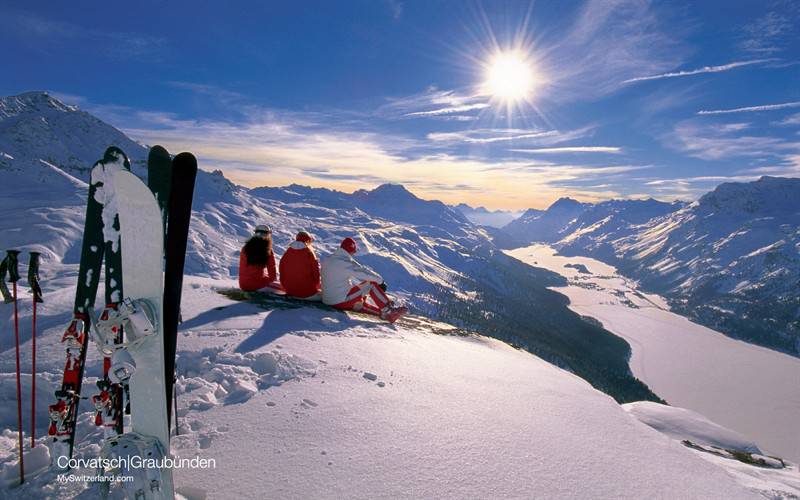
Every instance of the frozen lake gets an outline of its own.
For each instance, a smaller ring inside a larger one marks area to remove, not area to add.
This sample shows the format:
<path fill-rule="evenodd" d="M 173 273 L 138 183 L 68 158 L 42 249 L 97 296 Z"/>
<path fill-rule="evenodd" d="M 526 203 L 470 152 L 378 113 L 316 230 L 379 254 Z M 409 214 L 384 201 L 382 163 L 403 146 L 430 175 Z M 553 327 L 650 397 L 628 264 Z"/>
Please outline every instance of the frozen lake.
<path fill-rule="evenodd" d="M 659 296 L 638 292 L 635 282 L 618 275 L 614 267 L 590 258 L 557 256 L 554 249 L 546 245 L 533 245 L 506 252 L 512 256 L 531 265 L 548 269 L 568 278 L 569 286 L 556 288 L 570 299 L 570 308 L 579 314 L 596 318 L 606 329 L 628 341 L 632 349 L 630 366 L 634 375 L 649 385 L 653 391 L 673 405 L 698 411 L 717 423 L 735 430 L 756 441 L 763 449 L 795 462 L 800 462 L 800 359 L 730 338 L 669 311 L 666 302 Z"/>

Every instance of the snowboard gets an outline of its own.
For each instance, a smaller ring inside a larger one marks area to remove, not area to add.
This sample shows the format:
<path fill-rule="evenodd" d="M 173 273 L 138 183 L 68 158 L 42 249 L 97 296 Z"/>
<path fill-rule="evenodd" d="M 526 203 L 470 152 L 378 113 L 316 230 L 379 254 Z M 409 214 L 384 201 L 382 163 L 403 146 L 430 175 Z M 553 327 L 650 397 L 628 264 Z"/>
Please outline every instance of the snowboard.
<path fill-rule="evenodd" d="M 285 294 L 285 292 L 277 293 L 272 289 L 262 289 L 258 291 L 248 292 L 235 288 L 222 288 L 216 290 L 218 294 L 235 301 L 248 302 L 255 304 L 266 309 L 296 309 L 306 307 L 311 307 L 344 315 L 358 315 L 358 317 L 368 318 L 373 321 L 383 323 L 387 322 L 375 315 L 351 310 L 341 310 L 325 304 L 321 302 L 321 297 L 316 300 L 292 297 Z M 398 324 L 403 324 L 403 320 L 407 319 L 408 315 L 404 314 L 397 321 Z"/>
<path fill-rule="evenodd" d="M 119 436 L 109 443 L 105 455 L 120 456 L 126 453 L 140 453 L 169 457 L 169 427 L 167 418 L 166 387 L 164 375 L 163 286 L 162 266 L 164 245 L 161 212 L 158 204 L 149 188 L 131 172 L 119 171 L 114 176 L 121 229 L 122 271 L 126 295 L 124 304 L 128 311 L 133 311 L 127 322 L 127 339 L 124 350 L 132 358 L 135 369 L 129 379 L 131 413 L 131 432 Z M 174 498 L 174 490 L 171 468 L 126 471 L 138 478 L 131 484 L 125 484 L 126 489 L 134 489 L 133 496 L 137 498 Z M 159 484 L 155 491 L 152 485 L 155 480 Z M 136 474 L 145 474 L 143 479 Z"/>
<path fill-rule="evenodd" d="M 166 385 L 166 396 L 167 419 L 169 424 L 172 417 L 171 399 L 174 388 L 178 325 L 180 320 L 180 308 L 184 270 L 193 196 L 197 171 L 197 159 L 190 153 L 183 152 L 177 155 L 172 161 L 170 185 L 171 189 L 168 202 L 167 219 L 167 231 L 165 251 L 166 256 L 163 298 L 164 324 L 164 378 Z"/>

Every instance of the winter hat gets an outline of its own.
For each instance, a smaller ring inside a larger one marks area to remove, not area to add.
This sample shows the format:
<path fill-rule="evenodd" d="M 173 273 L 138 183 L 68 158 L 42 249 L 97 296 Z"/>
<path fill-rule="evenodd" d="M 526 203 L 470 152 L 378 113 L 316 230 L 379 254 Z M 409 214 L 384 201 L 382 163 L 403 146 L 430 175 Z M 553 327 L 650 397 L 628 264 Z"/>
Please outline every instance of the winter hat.
<path fill-rule="evenodd" d="M 254 234 L 257 235 L 270 234 L 272 233 L 271 229 L 268 225 L 262 224 L 255 227 Z"/>
<path fill-rule="evenodd" d="M 341 243 L 340 247 L 351 255 L 355 254 L 357 250 L 357 246 L 355 240 L 347 236 Z"/>
<path fill-rule="evenodd" d="M 296 237 L 296 241 L 299 241 L 305 243 L 309 243 L 313 242 L 313 237 L 307 232 L 305 231 L 301 231 L 297 233 Z"/>

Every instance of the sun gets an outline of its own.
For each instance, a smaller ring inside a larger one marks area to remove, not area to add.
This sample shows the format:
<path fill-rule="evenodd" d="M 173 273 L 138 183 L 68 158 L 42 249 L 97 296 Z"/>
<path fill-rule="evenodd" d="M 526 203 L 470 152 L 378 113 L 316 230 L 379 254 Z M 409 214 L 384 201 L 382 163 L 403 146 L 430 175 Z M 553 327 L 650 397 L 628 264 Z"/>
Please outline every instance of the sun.
<path fill-rule="evenodd" d="M 510 50 L 496 53 L 486 65 L 486 79 L 484 85 L 485 92 L 490 95 L 509 104 L 529 99 L 535 83 L 533 66 L 520 50 Z"/>

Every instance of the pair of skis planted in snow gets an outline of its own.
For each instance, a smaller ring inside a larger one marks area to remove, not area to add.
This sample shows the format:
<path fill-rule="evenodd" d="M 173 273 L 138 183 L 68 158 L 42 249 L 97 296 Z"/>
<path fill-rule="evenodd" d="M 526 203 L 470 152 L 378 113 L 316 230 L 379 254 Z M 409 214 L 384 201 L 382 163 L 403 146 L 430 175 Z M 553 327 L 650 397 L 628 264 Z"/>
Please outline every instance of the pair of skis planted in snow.
<path fill-rule="evenodd" d="M 104 356 L 104 378 L 97 383 L 102 392 L 94 398 L 97 424 L 106 427 L 103 456 L 119 456 L 123 454 L 156 457 L 169 455 L 169 414 L 181 289 L 192 197 L 197 168 L 196 160 L 190 153 L 182 153 L 171 160 L 165 149 L 155 145 L 148 159 L 148 187 L 130 172 L 128 160 L 118 148 L 109 148 L 104 158 L 93 167 L 75 307 L 75 316 L 64 336 L 67 358 L 62 389 L 57 392 L 58 402 L 50 407 L 53 463 L 61 456 L 71 457 L 89 332 L 91 332 Z M 138 480 L 126 486 L 132 496 L 147 498 L 171 497 L 173 489 L 170 470 L 116 471 L 132 475 Z M 106 296 L 108 306 L 96 320 L 91 316 L 104 254 L 106 263 Z M 131 431 L 123 435 L 123 399 L 127 396 L 126 413 L 131 413 Z M 166 250 L 166 287 L 161 273 Z"/>

